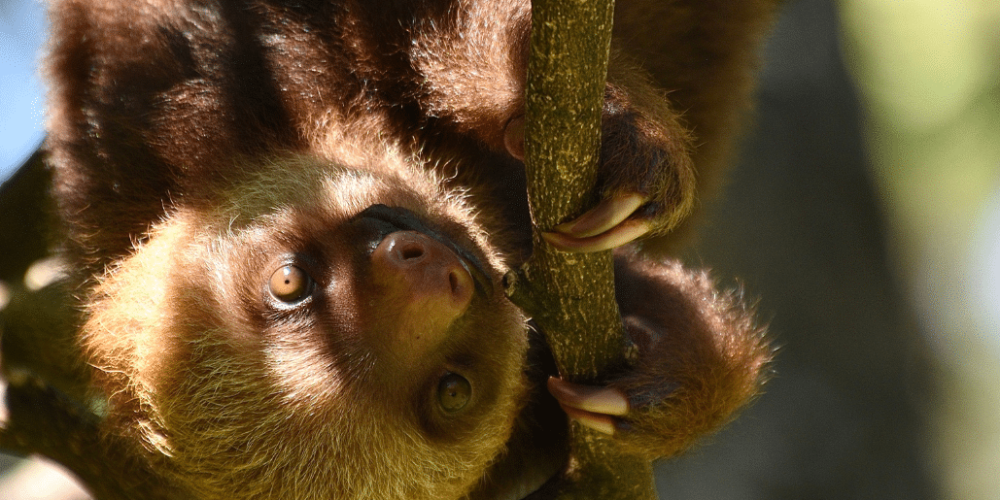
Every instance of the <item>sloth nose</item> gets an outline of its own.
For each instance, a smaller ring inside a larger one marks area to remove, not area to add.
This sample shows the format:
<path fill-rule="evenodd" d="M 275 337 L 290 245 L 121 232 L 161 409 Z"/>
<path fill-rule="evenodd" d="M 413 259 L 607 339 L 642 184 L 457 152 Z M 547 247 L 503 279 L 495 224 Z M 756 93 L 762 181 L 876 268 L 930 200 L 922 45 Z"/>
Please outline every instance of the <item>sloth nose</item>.
<path fill-rule="evenodd" d="M 416 231 L 399 231 L 387 235 L 379 244 L 371 255 L 374 276 L 389 291 L 386 298 L 396 303 L 387 306 L 405 308 L 404 314 L 426 319 L 429 326 L 440 326 L 445 328 L 468 308 L 475 290 L 475 282 L 460 258 L 449 247 L 433 238 Z"/>

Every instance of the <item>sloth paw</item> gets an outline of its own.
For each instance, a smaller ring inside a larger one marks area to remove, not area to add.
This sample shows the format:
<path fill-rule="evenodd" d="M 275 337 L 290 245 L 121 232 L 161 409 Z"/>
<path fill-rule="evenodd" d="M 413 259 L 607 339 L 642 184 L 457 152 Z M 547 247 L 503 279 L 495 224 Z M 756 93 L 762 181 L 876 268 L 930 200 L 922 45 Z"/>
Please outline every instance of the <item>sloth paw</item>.
<path fill-rule="evenodd" d="M 677 395 L 680 386 L 674 382 L 674 378 L 648 366 L 651 361 L 656 368 L 664 368 L 669 357 L 658 350 L 661 345 L 658 330 L 654 325 L 634 315 L 628 315 L 622 319 L 626 328 L 625 357 L 630 369 L 606 385 L 582 385 L 551 376 L 548 381 L 548 389 L 569 417 L 584 426 L 614 437 L 626 449 L 644 450 L 652 442 L 662 442 L 663 438 L 656 425 L 650 426 L 650 420 L 657 422 L 666 419 L 675 424 L 668 401 Z"/>
<path fill-rule="evenodd" d="M 611 436 L 620 436 L 633 430 L 632 419 L 634 411 L 661 403 L 673 391 L 673 387 L 648 388 L 635 394 L 629 395 L 621 389 L 609 386 L 595 386 L 572 383 L 556 377 L 551 377 L 548 381 L 548 389 L 569 417 L 584 426 Z"/>
<path fill-rule="evenodd" d="M 565 222 L 542 234 L 543 238 L 558 249 L 568 252 L 593 252 L 613 249 L 643 237 L 662 234 L 673 228 L 688 214 L 694 202 L 695 178 L 689 151 L 690 135 L 671 116 L 661 116 L 630 106 L 622 93 L 609 90 L 602 128 L 602 140 L 596 192 L 599 198 L 596 205 L 575 219 Z M 509 154 L 518 159 L 524 159 L 524 117 L 520 116 L 508 122 L 504 134 L 504 143 Z"/>

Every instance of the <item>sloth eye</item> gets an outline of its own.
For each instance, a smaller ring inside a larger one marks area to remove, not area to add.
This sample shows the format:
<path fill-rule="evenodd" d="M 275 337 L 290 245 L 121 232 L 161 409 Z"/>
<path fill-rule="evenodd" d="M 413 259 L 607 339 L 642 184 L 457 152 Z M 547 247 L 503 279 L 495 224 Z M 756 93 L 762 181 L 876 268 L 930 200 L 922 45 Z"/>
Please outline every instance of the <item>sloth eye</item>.
<path fill-rule="evenodd" d="M 312 290 L 313 282 L 309 275 L 302 269 L 293 265 L 286 265 L 275 271 L 270 278 L 269 283 L 269 290 L 272 296 L 278 300 L 287 303 L 294 303 L 299 301 L 306 297 Z"/>
<path fill-rule="evenodd" d="M 453 373 L 449 373 L 441 378 L 438 388 L 438 395 L 439 403 L 446 412 L 456 412 L 464 408 L 471 398 L 472 388 L 468 380 L 460 375 Z"/>

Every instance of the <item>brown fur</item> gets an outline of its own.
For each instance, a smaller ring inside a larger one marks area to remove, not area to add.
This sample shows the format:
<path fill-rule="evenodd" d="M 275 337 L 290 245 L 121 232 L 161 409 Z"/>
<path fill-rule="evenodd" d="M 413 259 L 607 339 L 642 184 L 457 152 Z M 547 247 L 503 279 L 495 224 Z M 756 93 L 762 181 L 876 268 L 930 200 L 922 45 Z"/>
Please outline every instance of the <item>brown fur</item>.
<path fill-rule="evenodd" d="M 467 315 L 450 327 L 446 341 L 422 357 L 417 369 L 396 360 L 407 356 L 384 337 L 392 330 L 377 320 L 393 308 L 373 292 L 366 265 L 357 265 L 348 221 L 356 211 L 376 202 L 409 208 L 427 220 L 444 221 L 440 228 L 472 250 L 485 244 L 484 235 L 464 230 L 477 227 L 459 200 L 447 198 L 425 176 L 394 176 L 383 158 L 375 172 L 306 159 L 284 158 L 232 190 L 237 199 L 222 198 L 213 212 L 178 208 L 96 286 L 83 330 L 83 342 L 99 382 L 111 396 L 109 428 L 132 435 L 159 465 L 199 498 L 456 498 L 474 484 L 508 439 L 513 419 L 523 403 L 521 369 L 526 348 L 523 319 L 498 289 L 476 299 Z M 316 276 L 324 291 L 316 296 L 316 305 L 291 314 L 269 307 L 258 289 L 283 255 L 309 252 L 319 244 L 329 276 Z M 457 417 L 439 415 L 431 406 L 433 384 L 447 366 L 469 378 L 479 390 L 474 409 Z M 494 285 L 499 282 L 498 258 L 483 254 L 481 260 L 489 262 Z M 278 208 L 256 213 L 271 204 L 276 192 L 287 195 Z M 482 350 L 482 339 L 489 339 L 490 349 Z"/>
<path fill-rule="evenodd" d="M 679 263 L 656 261 L 623 251 L 616 261 L 616 291 L 626 326 L 638 350 L 637 361 L 631 370 L 611 384 L 631 395 L 635 413 L 629 418 L 629 427 L 618 435 L 624 448 L 651 459 L 674 455 L 689 448 L 695 441 L 733 418 L 735 412 L 759 392 L 772 352 L 764 337 L 764 329 L 756 323 L 752 313 L 735 292 L 719 292 L 705 271 L 695 272 L 684 269 Z"/>
<path fill-rule="evenodd" d="M 59 0 L 52 6 L 50 149 L 55 191 L 83 308 L 81 342 L 95 373 L 98 397 L 109 400 L 106 429 L 133 438 L 145 456 L 198 498 L 436 498 L 521 496 L 565 462 L 565 420 L 543 388 L 549 369 L 544 348 L 526 334 L 525 317 L 502 298 L 500 275 L 530 251 L 522 165 L 504 150 L 504 127 L 523 112 L 525 54 L 530 18 L 527 0 L 337 1 L 302 4 L 267 0 L 208 3 L 157 0 Z M 772 7 L 767 1 L 620 1 L 614 63 L 609 75 L 598 197 L 628 190 L 649 194 L 657 233 L 677 227 L 695 204 L 695 192 L 719 165 L 747 100 L 752 54 Z M 638 354 L 631 370 L 611 380 L 636 403 L 617 438 L 625 451 L 652 458 L 675 454 L 721 424 L 757 392 L 770 354 L 750 313 L 731 295 L 718 293 L 705 275 L 623 252 L 618 257 L 619 302 Z M 481 261 L 489 283 L 445 332 L 421 332 L 437 340 L 419 352 L 397 339 L 421 320 L 407 315 L 377 284 L 350 220 L 373 203 L 407 208 L 440 237 Z M 309 268 L 319 287 L 306 306 L 284 309 L 269 302 L 262 291 L 270 273 L 289 259 Z M 434 383 L 446 371 L 462 371 L 474 387 L 470 409 L 444 416 L 433 406 Z"/>
<path fill-rule="evenodd" d="M 56 189 L 63 213 L 70 214 L 71 251 L 92 264 L 85 272 L 100 271 L 108 258 L 121 256 L 176 194 L 194 201 L 229 183 L 226 166 L 234 155 L 249 157 L 275 150 L 308 151 L 323 149 L 330 124 L 375 115 L 380 133 L 426 159 L 455 185 L 471 189 L 477 204 L 497 207 L 516 230 L 526 228 L 524 191 L 519 162 L 503 152 L 503 128 L 508 120 L 523 113 L 525 49 L 530 21 L 526 0 L 406 2 L 336 1 L 302 7 L 273 0 L 226 2 L 199 9 L 189 2 L 60 0 L 52 7 L 54 38 L 50 59 L 50 147 L 56 164 L 75 167 L 56 170 Z M 616 55 L 609 76 L 601 193 L 628 189 L 653 193 L 661 231 L 675 226 L 692 205 L 696 188 L 705 192 L 725 158 L 747 106 L 755 50 L 774 7 L 769 0 L 663 1 L 621 0 L 616 6 Z M 85 210 L 99 201 L 133 200 L 97 210 Z M 100 180 L 82 174 L 100 164 Z M 105 218 L 117 221 L 114 230 L 103 225 Z"/>

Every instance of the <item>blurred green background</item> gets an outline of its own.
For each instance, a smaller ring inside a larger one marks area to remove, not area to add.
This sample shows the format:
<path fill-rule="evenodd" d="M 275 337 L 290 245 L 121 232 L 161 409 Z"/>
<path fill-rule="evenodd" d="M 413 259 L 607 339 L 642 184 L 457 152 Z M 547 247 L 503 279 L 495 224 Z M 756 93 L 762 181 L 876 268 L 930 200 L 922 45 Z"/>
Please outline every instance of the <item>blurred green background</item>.
<path fill-rule="evenodd" d="M 659 488 L 663 499 L 1000 499 L 1000 3 L 995 0 L 789 0 L 766 50 L 755 121 L 722 199 L 705 202 L 710 214 L 700 240 L 684 254 L 690 264 L 711 267 L 722 281 L 744 285 L 782 347 L 768 393 L 729 428 L 692 453 L 659 465 Z M 43 6 L 35 0 L 0 0 L 0 178 L 4 178 L 35 146 L 41 132 L 41 91 L 34 74 L 43 33 Z M 20 500 L 26 492 L 0 489 L 0 498 Z"/>
<path fill-rule="evenodd" d="M 865 139 L 882 205 L 889 217 L 888 241 L 896 271 L 916 308 L 936 358 L 941 363 L 939 399 L 929 409 L 933 422 L 929 439 L 945 490 L 950 498 L 1000 499 L 1000 3 L 994 0 L 910 1 L 849 0 L 838 3 L 842 22 L 842 48 L 865 108 Z"/>

